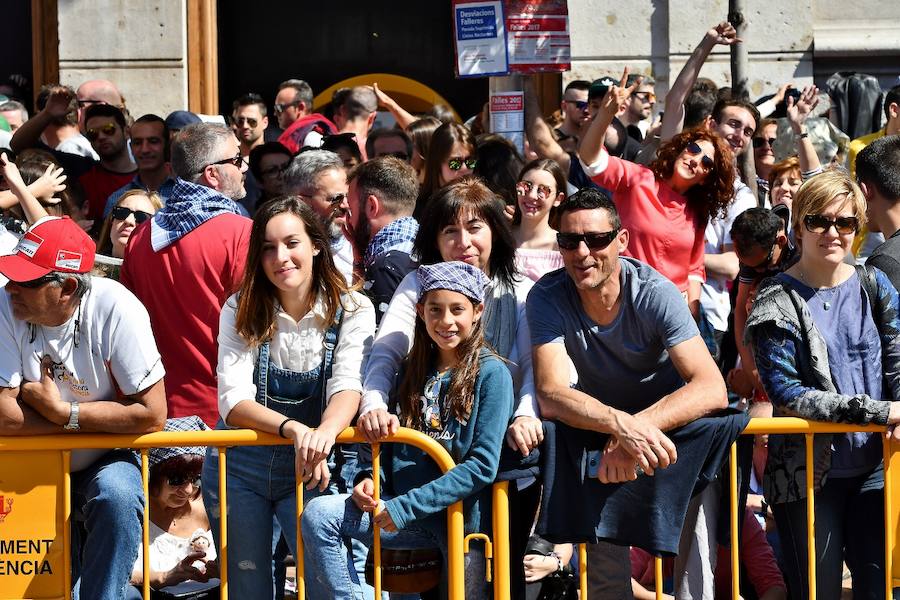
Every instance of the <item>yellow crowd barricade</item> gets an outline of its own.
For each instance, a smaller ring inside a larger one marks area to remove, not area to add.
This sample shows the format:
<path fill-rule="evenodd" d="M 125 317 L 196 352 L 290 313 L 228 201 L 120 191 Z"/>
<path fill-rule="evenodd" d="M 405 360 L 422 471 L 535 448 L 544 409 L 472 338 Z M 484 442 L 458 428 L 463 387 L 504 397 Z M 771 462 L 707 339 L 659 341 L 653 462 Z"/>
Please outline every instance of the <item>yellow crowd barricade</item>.
<path fill-rule="evenodd" d="M 143 573 L 149 573 L 149 485 L 148 450 L 155 447 L 206 446 L 217 448 L 219 459 L 219 494 L 221 506 L 227 507 L 226 474 L 227 448 L 235 446 L 276 445 L 290 443 L 281 437 L 249 430 L 162 432 L 143 435 L 91 434 L 52 436 L 0 437 L 0 491 L 0 550 L 33 551 L 34 558 L 18 560 L 15 576 L 6 576 L 3 569 L 9 561 L 4 561 L 4 552 L 0 552 L 0 599 L 71 599 L 71 483 L 70 462 L 72 450 L 104 448 L 130 448 L 140 452 L 145 508 L 143 518 Z M 447 508 L 448 541 L 447 553 L 448 588 L 450 600 L 464 600 L 463 545 L 464 522 L 461 501 Z M 447 451 L 430 437 L 411 429 L 402 428 L 383 442 L 411 444 L 428 454 L 444 473 L 455 466 Z M 303 560 L 300 518 L 303 508 L 303 483 L 297 481 L 297 574 L 298 596 L 304 598 Z M 227 518 L 221 518 L 219 558 L 221 599 L 228 599 L 228 580 L 227 565 L 228 545 Z M 337 443 L 365 442 L 364 438 L 351 427 L 338 435 Z M 381 591 L 381 551 L 374 554 L 375 594 Z M 380 444 L 373 444 L 373 472 L 378 473 Z M 34 530 L 45 524 L 50 537 L 35 537 Z M 143 598 L 149 599 L 149 577 L 144 577 Z M 380 551 L 380 531 L 375 527 L 374 547 Z M 380 494 L 381 482 L 375 477 L 376 499 Z M 40 566 L 46 563 L 51 573 L 42 575 Z M 48 515 L 62 514 L 62 520 L 55 520 Z M 14 482 L 9 481 L 10 472 L 18 476 Z M 505 576 L 508 582 L 508 549 Z M 24 570 L 20 565 L 33 565 Z M 36 464 L 31 457 L 41 459 Z"/>
<path fill-rule="evenodd" d="M 155 447 L 204 446 L 217 448 L 219 459 L 219 494 L 221 506 L 227 506 L 226 475 L 227 448 L 235 446 L 287 444 L 281 437 L 248 430 L 192 432 L 162 432 L 144 435 L 88 434 L 56 436 L 0 437 L 0 583 L 0 600 L 26 598 L 40 600 L 71 598 L 71 479 L 70 466 L 72 450 L 95 448 L 131 448 L 140 452 L 145 508 L 143 518 L 144 573 L 149 573 L 149 495 L 148 450 Z M 493 485 L 493 540 L 482 534 L 473 534 L 468 538 L 484 540 L 495 600 L 509 600 L 511 571 L 508 481 Z M 893 560 L 900 551 L 896 546 L 900 487 L 891 481 L 900 457 L 886 435 L 883 443 L 885 476 L 885 598 L 891 598 L 893 586 L 900 586 L 900 559 Z M 840 433 L 862 431 L 885 433 L 885 427 L 812 422 L 796 418 L 753 418 L 743 434 L 802 434 L 806 438 L 806 464 L 812 464 L 813 435 L 820 433 Z M 447 509 L 448 543 L 448 591 L 450 600 L 464 600 L 464 548 L 469 544 L 464 535 L 462 502 L 457 502 Z M 451 457 L 435 440 L 415 430 L 403 428 L 382 443 L 408 443 L 427 453 L 444 473 L 455 466 Z M 728 482 L 731 540 L 738 540 L 738 503 L 736 446 L 732 444 Z M 298 597 L 305 598 L 302 540 L 299 520 L 303 510 L 303 483 L 297 481 L 297 548 L 296 565 Z M 219 562 L 222 599 L 228 598 L 228 541 L 227 518 L 220 518 Z M 815 519 L 812 469 L 807 469 L 808 548 L 815 548 Z M 586 545 L 580 544 L 577 549 L 581 600 L 588 599 Z M 381 591 L 381 550 L 380 531 L 374 528 L 374 586 L 377 598 Z M 731 543 L 732 598 L 739 598 L 739 543 Z M 810 599 L 816 598 L 814 551 L 809 552 L 808 572 Z M 338 436 L 337 443 L 364 442 L 363 436 L 350 427 Z M 656 598 L 662 598 L 662 560 L 655 558 Z M 381 443 L 373 443 L 373 473 L 379 473 Z M 143 598 L 149 598 L 149 577 L 144 577 Z M 375 498 L 381 497 L 381 482 L 375 477 Z"/>

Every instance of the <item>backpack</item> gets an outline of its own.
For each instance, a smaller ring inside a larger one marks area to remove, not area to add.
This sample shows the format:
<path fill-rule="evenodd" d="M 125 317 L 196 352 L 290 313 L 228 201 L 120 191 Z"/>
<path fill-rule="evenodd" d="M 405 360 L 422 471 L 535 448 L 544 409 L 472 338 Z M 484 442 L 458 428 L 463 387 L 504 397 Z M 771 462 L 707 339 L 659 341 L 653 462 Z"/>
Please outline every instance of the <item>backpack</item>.
<path fill-rule="evenodd" d="M 874 76 L 853 72 L 838 72 L 829 77 L 826 83 L 826 87 L 836 113 L 835 125 L 853 140 L 881 129 L 883 110 L 883 91 L 878 81 Z"/>
<path fill-rule="evenodd" d="M 300 149 L 305 145 L 305 141 L 308 135 L 313 132 L 317 132 L 323 136 L 337 134 L 337 128 L 334 123 L 319 113 L 313 113 L 300 118 L 291 125 L 279 136 L 278 141 L 288 149 L 293 154 L 297 154 Z"/>

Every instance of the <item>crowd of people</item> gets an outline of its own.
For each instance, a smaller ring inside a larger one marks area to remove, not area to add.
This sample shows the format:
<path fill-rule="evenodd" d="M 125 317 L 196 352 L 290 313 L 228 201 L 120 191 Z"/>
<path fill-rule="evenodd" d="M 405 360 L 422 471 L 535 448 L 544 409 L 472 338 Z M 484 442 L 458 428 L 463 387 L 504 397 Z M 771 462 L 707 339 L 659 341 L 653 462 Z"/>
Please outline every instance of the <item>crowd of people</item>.
<path fill-rule="evenodd" d="M 742 446 L 740 540 L 722 526 L 727 454 L 752 416 L 796 416 L 817 421 L 884 425 L 893 437 L 900 413 L 900 218 L 900 84 L 871 99 L 884 112 L 883 126 L 851 141 L 853 116 L 828 109 L 853 83 L 840 74 L 826 92 L 786 85 L 755 103 L 698 75 L 713 47 L 738 42 L 733 26 L 723 23 L 709 29 L 669 88 L 660 120 L 653 79 L 626 73 L 566 85 L 559 108 L 540 106 L 533 79 L 525 78 L 525 148 L 485 131 L 485 114 L 461 123 L 446 106 L 414 116 L 376 85 L 342 89 L 317 113 L 306 81 L 286 79 L 271 100 L 252 92 L 236 99 L 224 119 L 182 111 L 133 117 L 115 83 L 104 80 L 42 87 L 32 115 L 21 98 L 0 103 L 0 254 L 0 435 L 115 433 L 245 428 L 282 436 L 289 444 L 230 448 L 224 468 L 215 448 L 159 448 L 150 453 L 150 573 L 143 573 L 141 551 L 142 494 L 139 457 L 130 449 L 74 451 L 72 458 L 74 586 L 82 599 L 137 598 L 145 577 L 157 593 L 217 596 L 220 523 L 227 519 L 229 593 L 236 598 L 281 598 L 288 555 L 303 561 L 307 598 L 374 598 L 366 562 L 379 528 L 387 573 L 407 574 L 401 598 L 438 598 L 446 594 L 446 507 L 463 502 L 466 533 L 492 533 L 492 483 L 510 481 L 511 594 L 517 598 L 573 598 L 573 543 L 586 543 L 590 599 L 651 598 L 658 583 L 667 598 L 711 600 L 731 596 L 730 544 L 741 547 L 741 597 L 774 600 L 809 598 L 806 561 L 816 560 L 816 598 L 839 599 L 846 565 L 855 599 L 884 598 L 884 469 L 880 433 L 817 434 L 814 442 L 815 555 L 807 547 L 804 436 L 769 434 Z M 353 425 L 372 443 L 407 427 L 426 433 L 447 450 L 457 466 L 443 474 L 422 451 L 407 445 L 384 444 L 381 473 L 373 473 L 369 444 L 335 444 L 338 434 Z M 488 556 L 475 542 L 464 561 L 467 598 L 490 598 Z M 297 540 L 297 480 L 303 483 L 302 548 Z M 650 556 L 667 557 L 662 582 L 654 579 Z M 226 469 L 227 507 L 219 500 L 219 468 Z M 396 123 L 376 128 L 379 109 Z"/>

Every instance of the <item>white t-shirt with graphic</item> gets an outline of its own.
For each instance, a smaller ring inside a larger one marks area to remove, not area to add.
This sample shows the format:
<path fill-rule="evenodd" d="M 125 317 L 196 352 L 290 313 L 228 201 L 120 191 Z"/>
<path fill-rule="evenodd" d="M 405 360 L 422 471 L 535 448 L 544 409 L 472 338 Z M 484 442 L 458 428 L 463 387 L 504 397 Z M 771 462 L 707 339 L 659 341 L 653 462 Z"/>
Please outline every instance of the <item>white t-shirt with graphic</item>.
<path fill-rule="evenodd" d="M 67 322 L 58 326 L 31 325 L 14 317 L 8 293 L 0 293 L 0 367 L 0 387 L 16 388 L 26 381 L 38 381 L 41 377 L 41 359 L 48 354 L 53 362 L 53 375 L 64 401 L 84 403 L 96 400 L 113 400 L 119 397 L 133 395 L 148 388 L 164 377 L 164 369 L 152 332 L 147 311 L 137 298 L 118 282 L 103 278 L 92 278 L 92 286 L 82 299 L 79 307 Z M 106 451 L 78 451 L 72 455 L 72 471 L 83 469 Z M 76 333 L 76 321 L 80 324 Z"/>

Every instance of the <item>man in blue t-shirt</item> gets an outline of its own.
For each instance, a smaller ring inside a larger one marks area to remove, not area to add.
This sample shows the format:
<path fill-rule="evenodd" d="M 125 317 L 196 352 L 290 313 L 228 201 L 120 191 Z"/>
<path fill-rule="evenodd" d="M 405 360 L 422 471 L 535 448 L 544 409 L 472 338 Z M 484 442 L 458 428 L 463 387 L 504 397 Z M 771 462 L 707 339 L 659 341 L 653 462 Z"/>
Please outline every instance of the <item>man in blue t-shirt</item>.
<path fill-rule="evenodd" d="M 533 287 L 526 304 L 533 345 L 534 372 L 542 416 L 581 430 L 610 435 L 599 459 L 596 475 L 602 483 L 621 483 L 667 467 L 676 460 L 676 447 L 665 433 L 726 407 L 726 386 L 702 339 L 684 299 L 674 285 L 650 267 L 635 260 L 619 256 L 627 247 L 630 232 L 622 228 L 614 203 L 600 191 L 585 188 L 560 204 L 558 241 L 566 269 L 547 274 Z M 592 598 L 623 598 L 631 594 L 628 548 L 602 543 L 589 546 Z M 569 360 L 579 375 L 576 387 L 569 387 Z"/>

